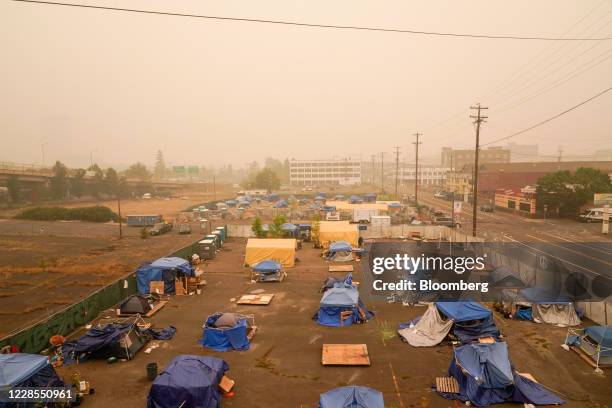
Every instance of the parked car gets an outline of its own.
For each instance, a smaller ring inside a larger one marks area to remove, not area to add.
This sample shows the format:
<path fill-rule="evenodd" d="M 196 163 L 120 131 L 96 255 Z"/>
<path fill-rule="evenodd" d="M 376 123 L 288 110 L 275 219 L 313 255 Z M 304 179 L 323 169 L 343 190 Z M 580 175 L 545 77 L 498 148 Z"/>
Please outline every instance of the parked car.
<path fill-rule="evenodd" d="M 439 199 L 445 198 L 446 194 L 445 193 L 441 191 L 438 191 L 434 193 L 434 197 L 437 198 L 441 198 Z"/>
<path fill-rule="evenodd" d="M 452 217 L 444 216 L 441 217 L 435 217 L 433 224 L 436 225 L 446 226 L 452 228 L 460 228 L 461 224 L 456 221 L 454 223 Z"/>
<path fill-rule="evenodd" d="M 179 227 L 179 234 L 190 234 L 191 232 L 191 228 L 189 224 L 181 224 Z"/>
<path fill-rule="evenodd" d="M 586 223 L 595 222 L 602 222 L 605 214 L 607 214 L 609 219 L 612 220 L 612 208 L 593 208 L 586 212 L 587 213 L 579 215 L 579 220 L 582 222 L 588 222 Z"/>
<path fill-rule="evenodd" d="M 172 229 L 172 225 L 168 223 L 164 222 L 160 223 L 158 223 L 153 226 L 149 231 L 150 236 L 160 235 L 170 231 Z"/>
<path fill-rule="evenodd" d="M 480 207 L 480 211 L 485 212 L 494 212 L 494 205 L 490 204 L 486 204 L 481 206 Z"/>

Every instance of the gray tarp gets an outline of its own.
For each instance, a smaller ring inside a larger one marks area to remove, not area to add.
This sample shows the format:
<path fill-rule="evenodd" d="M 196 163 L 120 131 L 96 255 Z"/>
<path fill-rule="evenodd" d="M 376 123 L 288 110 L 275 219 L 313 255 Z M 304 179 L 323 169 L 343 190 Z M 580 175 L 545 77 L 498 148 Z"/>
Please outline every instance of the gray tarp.
<path fill-rule="evenodd" d="M 532 314 L 534 322 L 539 323 L 545 323 L 563 326 L 575 326 L 581 324 L 581 320 L 577 315 L 573 303 L 562 304 L 560 303 L 554 303 L 550 304 L 532 304 Z"/>
<path fill-rule="evenodd" d="M 430 347 L 439 344 L 448 334 L 453 324 L 453 320 L 444 320 L 439 313 L 435 303 L 431 302 L 427 310 L 414 327 L 409 327 L 404 329 L 398 330 L 398 334 L 407 342 L 414 347 Z"/>

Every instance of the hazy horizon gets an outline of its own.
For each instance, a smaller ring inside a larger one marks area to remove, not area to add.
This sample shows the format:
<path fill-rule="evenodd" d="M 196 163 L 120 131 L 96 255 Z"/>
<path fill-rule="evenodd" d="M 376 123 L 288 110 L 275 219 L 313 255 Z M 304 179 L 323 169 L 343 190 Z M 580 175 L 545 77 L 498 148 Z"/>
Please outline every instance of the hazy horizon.
<path fill-rule="evenodd" d="M 440 147 L 473 148 L 474 142 L 469 106 L 478 102 L 489 107 L 481 135 L 482 144 L 507 135 L 555 115 L 611 86 L 612 41 L 557 42 L 477 39 L 329 29 L 172 17 L 13 2 L 0 3 L 0 42 L 3 52 L 0 80 L 3 96 L 0 103 L 1 161 L 40 163 L 43 143 L 47 165 L 56 159 L 72 166 L 88 166 L 91 157 L 102 166 L 124 167 L 139 160 L 150 166 L 161 149 L 168 165 L 238 166 L 268 157 L 310 159 L 352 156 L 369 162 L 371 155 L 401 147 L 403 161 L 414 157 L 413 132 L 423 132 L 421 150 L 424 160 L 439 157 Z M 135 2 L 99 0 L 81 2 L 87 4 L 234 17 L 286 20 L 302 22 L 495 35 L 597 37 L 612 36 L 612 3 L 604 0 L 530 2 L 474 1 L 469 3 L 449 1 L 420 3 L 357 1 L 262 2 L 160 1 Z M 612 147 L 612 92 L 554 121 L 510 140 L 518 144 L 538 144 L 541 156 L 554 155 L 561 145 L 565 155 L 586 156 L 594 151 Z"/>

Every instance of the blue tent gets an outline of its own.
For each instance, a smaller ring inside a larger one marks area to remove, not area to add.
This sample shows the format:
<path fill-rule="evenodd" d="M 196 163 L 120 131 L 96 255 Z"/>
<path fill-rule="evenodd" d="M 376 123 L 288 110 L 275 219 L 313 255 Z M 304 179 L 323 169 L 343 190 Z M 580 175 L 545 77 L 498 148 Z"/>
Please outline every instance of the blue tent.
<path fill-rule="evenodd" d="M 17 387 L 65 387 L 65 384 L 55 371 L 53 367 L 49 364 L 48 357 L 36 354 L 16 353 L 10 354 L 0 354 L 0 390 Z M 0 401 L 0 407 L 8 407 L 13 405 L 5 404 Z M 23 404 L 24 407 L 34 406 L 34 404 Z"/>
<path fill-rule="evenodd" d="M 281 225 L 281 229 L 285 235 L 286 236 L 297 237 L 299 234 L 299 228 L 297 225 L 290 223 L 284 223 Z"/>
<path fill-rule="evenodd" d="M 346 241 L 336 241 L 331 243 L 329 248 L 328 253 L 332 254 L 336 252 L 350 252 L 352 251 L 352 247 L 350 243 Z"/>
<path fill-rule="evenodd" d="M 453 334 L 463 343 L 468 343 L 483 337 L 492 337 L 497 339 L 500 337 L 500 333 L 495 324 L 492 312 L 490 310 L 479 303 L 471 301 L 460 301 L 456 302 L 434 302 L 439 312 L 454 322 L 452 329 Z"/>
<path fill-rule="evenodd" d="M 228 313 L 215 313 L 207 318 L 204 325 L 203 337 L 200 343 L 205 347 L 221 352 L 233 350 L 243 351 L 248 350 L 250 346 L 250 342 L 247 336 L 249 329 L 249 325 L 245 317 L 240 315 L 235 315 L 235 324 L 230 327 L 217 327 L 217 322 L 223 315 L 231 315 Z"/>
<path fill-rule="evenodd" d="M 225 203 L 230 207 L 235 207 L 237 203 L 237 201 L 235 200 L 229 199 L 231 200 L 226 200 Z"/>
<path fill-rule="evenodd" d="M 318 195 L 314 197 L 314 200 L 317 201 L 325 201 L 326 197 L 322 195 Z"/>
<path fill-rule="evenodd" d="M 360 386 L 347 386 L 345 387 L 340 387 L 322 394 L 321 393 L 318 408 L 384 408 L 384 403 L 383 394 L 380 392 L 371 388 Z"/>
<path fill-rule="evenodd" d="M 364 195 L 364 201 L 367 202 L 375 202 L 376 200 L 377 195 L 374 193 L 368 193 Z"/>
<path fill-rule="evenodd" d="M 363 323 L 372 318 L 374 314 L 366 309 L 364 305 L 359 298 L 359 294 L 357 288 L 343 282 L 337 282 L 333 287 L 326 290 L 323 295 L 320 301 L 320 307 L 313 317 L 319 324 L 326 326 L 337 327 L 348 326 L 357 323 Z"/>
<path fill-rule="evenodd" d="M 392 202 L 388 204 L 388 207 L 391 208 L 401 208 L 401 204 L 398 202 Z"/>
<path fill-rule="evenodd" d="M 265 260 L 256 264 L 253 268 L 254 273 L 258 274 L 257 280 L 265 282 L 268 281 L 280 281 L 282 273 L 282 265 L 274 260 Z"/>
<path fill-rule="evenodd" d="M 351 195 L 349 198 L 349 202 L 353 204 L 358 203 L 359 203 L 363 202 L 362 198 L 356 195 Z"/>
<path fill-rule="evenodd" d="M 215 357 L 191 355 L 179 355 L 173 359 L 157 377 L 151 387 L 147 400 L 147 408 L 174 408 L 178 407 L 201 408 L 217 408 L 221 406 L 221 395 L 218 386 L 225 372 L 229 370 L 228 364 L 223 360 Z"/>
<path fill-rule="evenodd" d="M 322 208 L 323 211 L 328 212 L 332 212 L 336 211 L 336 206 L 332 206 L 324 205 Z"/>
<path fill-rule="evenodd" d="M 279 195 L 274 193 L 270 193 L 266 198 L 267 200 L 271 202 L 274 201 L 278 201 L 279 199 Z"/>
<path fill-rule="evenodd" d="M 612 364 L 612 327 L 608 326 L 592 326 L 582 329 L 569 329 L 565 342 L 566 345 L 580 348 L 592 361 L 597 369 L 602 365 L 608 366 Z"/>
<path fill-rule="evenodd" d="M 244 208 L 246 207 L 250 207 L 250 201 L 245 200 L 241 200 L 237 202 L 237 206 L 240 207 Z"/>
<path fill-rule="evenodd" d="M 322 197 L 325 198 L 326 198 L 326 193 L 324 192 L 318 192 L 317 195 Z"/>
<path fill-rule="evenodd" d="M 187 260 L 176 257 L 165 257 L 157 260 L 152 263 L 142 263 L 136 272 L 137 285 L 139 293 L 144 294 L 149 293 L 150 281 L 165 281 L 164 290 L 165 294 L 175 294 L 175 279 L 178 274 L 183 274 L 187 276 L 194 276 L 194 269 Z"/>
<path fill-rule="evenodd" d="M 439 392 L 439 394 L 448 399 L 455 399 L 463 401 L 468 401 L 477 406 L 486 406 L 506 402 L 530 403 L 536 405 L 562 404 L 564 401 L 539 384 L 517 374 L 513 369 L 509 360 L 507 344 L 502 342 L 488 344 L 474 343 L 458 347 L 453 350 L 453 359 L 449 368 L 449 375 L 455 378 L 459 385 L 459 394 L 450 394 Z"/>

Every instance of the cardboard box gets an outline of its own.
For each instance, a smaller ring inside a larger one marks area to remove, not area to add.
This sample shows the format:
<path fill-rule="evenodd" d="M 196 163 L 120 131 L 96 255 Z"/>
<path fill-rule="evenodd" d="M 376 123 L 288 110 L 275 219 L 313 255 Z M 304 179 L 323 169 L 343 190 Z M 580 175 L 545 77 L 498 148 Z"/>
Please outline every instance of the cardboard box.
<path fill-rule="evenodd" d="M 231 379 L 226 376 L 223 376 L 219 384 L 219 387 L 223 393 L 229 393 L 233 388 L 235 384 L 235 381 Z"/>

